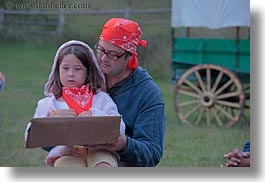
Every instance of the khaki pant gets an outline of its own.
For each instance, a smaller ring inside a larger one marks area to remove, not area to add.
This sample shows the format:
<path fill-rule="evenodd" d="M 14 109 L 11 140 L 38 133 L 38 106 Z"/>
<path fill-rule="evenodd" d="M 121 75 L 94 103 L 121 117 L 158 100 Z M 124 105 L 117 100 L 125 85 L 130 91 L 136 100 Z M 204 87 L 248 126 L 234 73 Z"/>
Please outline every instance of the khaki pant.
<path fill-rule="evenodd" d="M 113 167 L 118 167 L 118 165 L 117 158 L 115 154 L 105 150 L 97 150 L 95 151 L 90 151 L 88 152 L 86 157 L 76 156 L 71 155 L 67 156 L 64 156 L 60 158 L 55 161 L 54 167 L 94 167 L 101 162 L 105 162 L 110 164 Z"/>

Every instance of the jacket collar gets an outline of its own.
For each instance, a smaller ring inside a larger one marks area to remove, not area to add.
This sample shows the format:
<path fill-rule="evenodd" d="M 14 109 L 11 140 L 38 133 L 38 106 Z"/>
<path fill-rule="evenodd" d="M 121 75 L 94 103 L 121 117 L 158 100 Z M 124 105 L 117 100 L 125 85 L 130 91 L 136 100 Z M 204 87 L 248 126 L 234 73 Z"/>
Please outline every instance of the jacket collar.
<path fill-rule="evenodd" d="M 139 66 L 139 67 L 132 72 L 131 72 L 129 76 L 119 82 L 115 84 L 109 89 L 107 89 L 107 93 L 112 97 L 116 95 L 126 91 L 133 87 L 134 87 L 139 84 L 146 80 L 152 79 L 149 75 L 143 68 Z"/>

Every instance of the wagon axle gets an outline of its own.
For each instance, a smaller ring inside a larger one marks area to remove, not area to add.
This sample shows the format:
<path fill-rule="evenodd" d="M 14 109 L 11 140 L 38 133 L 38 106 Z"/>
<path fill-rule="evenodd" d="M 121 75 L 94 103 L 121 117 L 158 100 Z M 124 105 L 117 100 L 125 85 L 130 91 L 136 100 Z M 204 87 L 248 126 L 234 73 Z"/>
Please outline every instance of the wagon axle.
<path fill-rule="evenodd" d="M 210 92 L 206 92 L 208 93 L 203 94 L 200 101 L 202 106 L 206 107 L 210 107 L 214 105 L 215 101 L 215 96 Z"/>

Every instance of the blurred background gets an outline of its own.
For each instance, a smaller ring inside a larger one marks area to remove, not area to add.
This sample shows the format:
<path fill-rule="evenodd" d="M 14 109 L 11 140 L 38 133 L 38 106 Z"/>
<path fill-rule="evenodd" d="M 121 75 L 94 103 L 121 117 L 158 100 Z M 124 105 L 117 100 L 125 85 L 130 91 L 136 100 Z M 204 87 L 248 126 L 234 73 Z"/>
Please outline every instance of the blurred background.
<path fill-rule="evenodd" d="M 28 42 L 41 42 L 49 40 L 58 45 L 70 39 L 76 39 L 84 41 L 93 47 L 97 41 L 103 25 L 110 17 L 123 17 L 137 21 L 143 30 L 142 38 L 148 40 L 148 46 L 146 50 L 139 49 L 140 63 L 143 67 L 148 67 L 151 72 L 156 73 L 154 77 L 168 77 L 168 68 L 170 48 L 171 44 L 170 37 L 170 16 L 171 0 L 164 1 L 158 0 L 153 1 L 127 0 L 123 1 L 117 0 L 112 1 L 98 0 L 86 1 L 82 0 L 76 1 L 33 1 L 28 0 L 24 1 L 6 1 L 0 0 L 0 6 L 6 12 L 0 11 L 0 35 L 1 41 L 10 40 Z M 65 7 L 60 9 L 55 7 Z"/>
<path fill-rule="evenodd" d="M 45 166 L 44 160 L 47 153 L 39 148 L 33 149 L 25 149 L 24 136 L 25 127 L 35 112 L 37 101 L 43 97 L 44 86 L 48 78 L 55 54 L 59 46 L 66 41 L 74 39 L 84 41 L 93 48 L 98 39 L 103 24 L 111 17 L 124 17 L 138 22 L 143 31 L 142 38 L 148 41 L 147 48 L 138 47 L 139 64 L 148 70 L 162 91 L 166 106 L 166 115 L 167 123 L 164 155 L 158 167 L 218 167 L 226 162 L 222 155 L 228 152 L 233 148 L 242 148 L 245 142 L 250 140 L 250 133 L 249 112 L 247 118 L 242 119 L 230 128 L 222 127 L 214 124 L 209 127 L 204 125 L 191 127 L 184 124 L 177 117 L 173 102 L 175 83 L 172 79 L 171 60 L 172 47 L 171 10 L 171 0 L 113 0 L 109 1 L 103 0 L 71 0 L 65 1 L 45 0 L 41 1 L 27 0 L 0 0 L 0 71 L 5 74 L 5 85 L 0 94 L 0 166 L 41 167 Z M 219 30 L 227 37 L 236 34 L 231 30 Z M 192 33 L 199 34 L 208 34 L 206 29 L 197 29 Z M 245 36 L 246 28 L 240 36 Z M 175 33 L 182 37 L 181 33 Z"/>

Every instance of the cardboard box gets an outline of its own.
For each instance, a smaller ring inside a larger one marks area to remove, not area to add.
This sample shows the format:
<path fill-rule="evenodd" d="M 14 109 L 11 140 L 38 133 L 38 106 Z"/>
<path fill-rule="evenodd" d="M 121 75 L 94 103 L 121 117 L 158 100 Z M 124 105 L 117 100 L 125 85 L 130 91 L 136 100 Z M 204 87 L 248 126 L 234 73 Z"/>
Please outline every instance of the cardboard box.
<path fill-rule="evenodd" d="M 104 116 L 96 117 L 63 117 L 41 118 L 31 118 L 31 126 L 28 132 L 28 135 L 26 143 L 26 148 L 42 147 L 62 145 L 74 146 L 75 145 L 92 145 L 97 144 L 112 143 L 116 142 L 119 136 L 120 132 L 120 128 L 121 116 Z"/>

